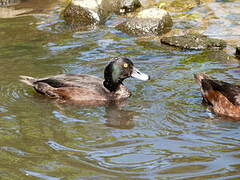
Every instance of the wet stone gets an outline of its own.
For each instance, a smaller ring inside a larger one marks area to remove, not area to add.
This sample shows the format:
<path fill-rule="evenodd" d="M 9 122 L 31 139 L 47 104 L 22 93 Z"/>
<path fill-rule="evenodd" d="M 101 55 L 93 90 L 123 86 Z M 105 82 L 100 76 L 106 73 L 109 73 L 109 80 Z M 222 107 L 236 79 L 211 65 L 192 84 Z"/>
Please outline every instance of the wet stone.
<path fill-rule="evenodd" d="M 64 18 L 67 23 L 71 25 L 75 25 L 84 26 L 95 24 L 99 22 L 100 20 L 98 16 L 95 12 L 92 12 L 87 9 L 84 8 L 80 6 L 76 6 L 76 5 L 71 4 L 65 9 L 64 14 Z"/>
<path fill-rule="evenodd" d="M 139 0 L 120 0 L 120 8 L 119 13 L 124 14 L 135 11 L 136 9 L 141 7 L 141 4 Z"/>
<path fill-rule="evenodd" d="M 149 8 L 151 9 L 146 9 L 138 13 L 136 17 L 130 18 L 124 22 L 116 26 L 116 29 L 120 30 L 130 35 L 138 36 L 151 35 L 161 35 L 171 30 L 172 25 L 172 21 L 171 17 L 168 13 L 167 11 L 161 9 L 155 8 Z"/>
<path fill-rule="evenodd" d="M 8 6 L 15 5 L 21 2 L 20 0 L 0 0 L 0 6 Z"/>
<path fill-rule="evenodd" d="M 164 37 L 161 39 L 161 43 L 177 47 L 184 49 L 200 50 L 207 49 L 222 49 L 226 47 L 226 42 L 222 40 L 219 39 L 209 38 L 207 36 L 199 34 L 188 34 L 186 35 L 180 36 Z"/>
<path fill-rule="evenodd" d="M 73 28 L 79 29 L 79 27 L 96 26 L 94 25 L 102 24 L 106 21 L 108 14 L 109 16 L 108 11 L 104 11 L 102 7 L 101 9 L 101 5 L 102 1 L 100 0 L 73 0 L 65 9 L 63 12 L 63 17 L 66 23 L 72 27 Z"/>
<path fill-rule="evenodd" d="M 239 46 L 237 47 L 236 48 L 236 54 L 235 52 L 236 57 L 240 58 L 240 46 Z"/>

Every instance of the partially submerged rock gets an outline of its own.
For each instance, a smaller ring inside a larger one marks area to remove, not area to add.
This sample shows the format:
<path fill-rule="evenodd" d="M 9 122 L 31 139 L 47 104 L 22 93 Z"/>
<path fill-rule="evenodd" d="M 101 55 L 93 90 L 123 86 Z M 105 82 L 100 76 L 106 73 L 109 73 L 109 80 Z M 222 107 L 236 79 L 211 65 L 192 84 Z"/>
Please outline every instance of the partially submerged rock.
<path fill-rule="evenodd" d="M 130 18 L 124 22 L 116 26 L 116 28 L 130 35 L 140 36 L 149 35 L 161 35 L 171 30 L 172 25 L 172 21 L 171 17 L 168 13 L 167 11 L 157 8 L 150 8 L 142 11 L 138 13 L 136 17 Z"/>
<path fill-rule="evenodd" d="M 114 13 L 121 14 L 119 13 L 125 14 L 129 12 L 131 12 L 140 7 L 141 7 L 141 3 L 137 0 L 72 0 L 68 6 L 67 6 L 63 12 L 63 17 L 67 24 L 75 28 L 83 27 L 96 26 L 94 25 L 104 24 L 108 18 L 112 13 Z"/>
<path fill-rule="evenodd" d="M 0 6 L 9 6 L 17 4 L 21 2 L 20 0 L 0 0 Z"/>
<path fill-rule="evenodd" d="M 159 7 L 160 7 L 167 10 L 167 11 L 172 12 L 182 12 L 187 11 L 199 5 L 200 3 L 200 1 L 196 0 L 175 0 L 171 1 L 167 0 L 162 0 L 161 2 L 160 0 Z"/>
<path fill-rule="evenodd" d="M 119 0 L 119 8 L 117 8 L 119 12 L 116 13 L 119 13 L 124 14 L 135 11 L 136 9 L 141 7 L 141 4 L 139 0 Z"/>
<path fill-rule="evenodd" d="M 218 39 L 208 38 L 207 36 L 199 34 L 188 34 L 186 35 L 180 36 L 164 37 L 161 39 L 161 43 L 177 47 L 184 49 L 200 50 L 205 49 L 222 49 L 226 47 L 226 42 L 222 40 Z"/>
<path fill-rule="evenodd" d="M 181 59 L 180 63 L 184 65 L 188 65 L 193 63 L 194 62 L 203 63 L 211 61 L 212 62 L 223 62 L 227 64 L 228 63 L 232 64 L 233 63 L 237 63 L 239 62 L 238 59 L 233 56 L 226 53 L 225 51 L 221 50 L 204 50 L 203 52 L 195 54 L 186 58 Z"/>
<path fill-rule="evenodd" d="M 156 6 L 156 0 L 139 0 L 143 8 L 149 8 L 155 6 Z"/>
<path fill-rule="evenodd" d="M 99 24 L 104 23 L 108 15 L 105 10 L 104 12 L 103 10 L 100 5 L 101 5 L 102 0 L 72 0 L 70 4 L 66 7 L 63 13 L 63 17 L 65 20 L 67 24 L 75 27 L 79 27 L 90 26 Z"/>
<path fill-rule="evenodd" d="M 236 54 L 235 52 L 236 57 L 240 58 L 240 46 L 239 46 L 237 47 L 236 48 Z"/>

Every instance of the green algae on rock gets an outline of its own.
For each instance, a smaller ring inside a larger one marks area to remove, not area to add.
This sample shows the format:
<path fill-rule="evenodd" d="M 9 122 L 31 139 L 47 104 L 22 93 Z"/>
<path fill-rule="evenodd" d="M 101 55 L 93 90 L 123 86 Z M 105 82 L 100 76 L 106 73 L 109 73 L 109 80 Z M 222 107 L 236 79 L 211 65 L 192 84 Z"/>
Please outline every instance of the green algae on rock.
<path fill-rule="evenodd" d="M 181 12 L 188 11 L 197 6 L 201 3 L 196 0 L 184 0 L 186 1 L 180 0 L 176 0 L 172 1 L 166 0 L 168 1 L 161 1 L 158 6 L 171 12 Z"/>
<path fill-rule="evenodd" d="M 235 57 L 228 54 L 222 50 L 206 50 L 200 53 L 196 54 L 195 54 L 189 57 L 185 58 L 183 58 L 180 62 L 180 64 L 188 65 L 193 63 L 194 62 L 203 63 L 207 63 L 210 59 L 213 63 L 214 61 L 217 62 L 233 63 L 237 63 L 238 61 Z"/>

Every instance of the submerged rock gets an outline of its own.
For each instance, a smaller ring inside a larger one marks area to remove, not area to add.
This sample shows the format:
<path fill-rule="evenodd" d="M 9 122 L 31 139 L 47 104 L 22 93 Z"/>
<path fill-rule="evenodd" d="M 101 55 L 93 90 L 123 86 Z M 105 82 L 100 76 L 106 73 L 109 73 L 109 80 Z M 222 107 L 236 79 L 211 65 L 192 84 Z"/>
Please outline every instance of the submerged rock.
<path fill-rule="evenodd" d="M 161 39 L 161 43 L 177 47 L 184 49 L 200 50 L 205 49 L 211 48 L 212 49 L 222 49 L 226 47 L 226 42 L 222 40 L 218 39 L 208 38 L 207 36 L 199 34 L 188 34 L 186 35 L 180 36 L 164 37 Z"/>
<path fill-rule="evenodd" d="M 201 53 L 195 54 L 186 58 L 183 58 L 180 62 L 181 64 L 188 65 L 193 63 L 194 62 L 203 63 L 211 61 L 211 62 L 215 61 L 216 62 L 221 62 L 219 61 L 226 63 L 237 63 L 239 62 L 237 58 L 228 54 L 222 50 L 206 50 L 202 52 Z"/>
<path fill-rule="evenodd" d="M 126 21 L 116 26 L 116 28 L 128 34 L 137 36 L 150 35 L 161 35 L 171 30 L 172 25 L 172 21 L 171 17 L 168 13 L 167 11 L 161 9 L 155 8 L 150 8 L 142 11 L 137 14 L 137 16 L 130 18 Z"/>
<path fill-rule="evenodd" d="M 167 0 L 162 0 L 161 2 L 160 0 L 159 7 L 160 7 L 167 10 L 167 11 L 174 12 L 181 12 L 188 11 L 193 8 L 199 5 L 200 4 L 200 0 L 175 0 L 171 1 Z"/>

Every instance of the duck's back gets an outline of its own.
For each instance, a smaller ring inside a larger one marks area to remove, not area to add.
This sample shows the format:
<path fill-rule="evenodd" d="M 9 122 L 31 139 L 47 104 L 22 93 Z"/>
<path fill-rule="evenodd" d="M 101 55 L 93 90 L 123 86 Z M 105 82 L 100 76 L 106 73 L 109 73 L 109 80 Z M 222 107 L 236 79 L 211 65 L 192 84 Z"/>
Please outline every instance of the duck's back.
<path fill-rule="evenodd" d="M 216 113 L 219 114 L 234 117 L 240 117 L 240 86 L 217 80 L 212 79 L 203 73 L 197 73 L 199 74 L 195 74 L 195 78 L 200 86 L 201 87 L 201 91 L 203 98 L 203 102 L 212 108 L 209 108 Z"/>
<path fill-rule="evenodd" d="M 101 102 L 108 101 L 109 99 L 109 92 L 103 85 L 103 79 L 94 76 L 83 74 L 61 74 L 59 75 L 37 79 L 31 77 L 25 76 L 21 76 L 23 82 L 34 87 L 34 89 L 39 93 L 48 96 L 52 98 L 56 98 L 65 101 L 73 101 L 77 103 L 85 103 L 89 102 L 90 104 L 95 103 L 101 101 Z"/>
<path fill-rule="evenodd" d="M 39 82 L 45 83 L 55 88 L 68 87 L 74 87 L 85 88 L 91 90 L 101 92 L 99 91 L 103 91 L 105 92 L 106 90 L 103 85 L 103 79 L 99 78 L 98 77 L 85 74 L 61 74 L 59 75 L 53 76 L 40 79 L 38 79 L 33 83 L 41 83 Z"/>

